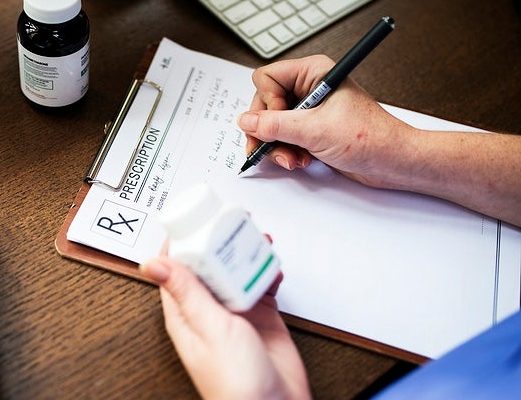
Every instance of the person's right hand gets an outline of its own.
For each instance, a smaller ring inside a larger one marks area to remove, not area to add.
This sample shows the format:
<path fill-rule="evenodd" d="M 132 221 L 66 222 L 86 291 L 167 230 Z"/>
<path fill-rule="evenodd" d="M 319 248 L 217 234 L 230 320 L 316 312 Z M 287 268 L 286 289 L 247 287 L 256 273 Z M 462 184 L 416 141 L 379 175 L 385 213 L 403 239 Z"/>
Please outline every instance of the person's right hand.
<path fill-rule="evenodd" d="M 300 167 L 306 167 L 313 156 L 351 178 L 371 186 L 384 187 L 385 183 L 382 178 L 382 173 L 389 170 L 389 165 L 414 135 L 415 130 L 389 114 L 372 98 L 351 79 L 347 79 L 318 107 L 307 110 L 289 110 L 298 100 L 306 96 L 334 65 L 333 61 L 325 56 L 313 56 L 300 59 L 281 61 L 257 69 L 252 76 L 257 90 L 249 111 L 239 117 L 239 126 L 248 136 L 247 150 L 251 151 L 260 141 L 269 142 L 277 140 L 290 145 L 276 147 L 270 154 L 270 158 L 283 167 L 290 170 Z"/>

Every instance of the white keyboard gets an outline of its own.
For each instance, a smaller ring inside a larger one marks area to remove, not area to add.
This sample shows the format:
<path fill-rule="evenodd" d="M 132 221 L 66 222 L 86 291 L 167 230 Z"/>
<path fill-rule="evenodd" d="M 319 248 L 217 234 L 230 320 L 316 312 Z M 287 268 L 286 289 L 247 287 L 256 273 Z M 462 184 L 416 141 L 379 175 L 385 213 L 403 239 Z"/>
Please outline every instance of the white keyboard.
<path fill-rule="evenodd" d="M 363 5 L 372 0 L 199 0 L 261 56 L 265 58 L 270 58 L 294 45 Z"/>

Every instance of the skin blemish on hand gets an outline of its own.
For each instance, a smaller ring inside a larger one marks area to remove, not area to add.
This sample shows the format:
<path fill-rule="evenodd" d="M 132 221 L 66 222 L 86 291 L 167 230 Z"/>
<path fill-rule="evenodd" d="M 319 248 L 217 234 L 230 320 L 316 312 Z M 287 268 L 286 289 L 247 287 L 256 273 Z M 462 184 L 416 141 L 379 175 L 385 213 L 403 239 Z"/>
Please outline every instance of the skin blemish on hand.
<path fill-rule="evenodd" d="M 367 133 L 363 131 L 359 132 L 356 136 L 356 138 L 359 142 L 360 141 L 364 140 L 367 136 Z"/>

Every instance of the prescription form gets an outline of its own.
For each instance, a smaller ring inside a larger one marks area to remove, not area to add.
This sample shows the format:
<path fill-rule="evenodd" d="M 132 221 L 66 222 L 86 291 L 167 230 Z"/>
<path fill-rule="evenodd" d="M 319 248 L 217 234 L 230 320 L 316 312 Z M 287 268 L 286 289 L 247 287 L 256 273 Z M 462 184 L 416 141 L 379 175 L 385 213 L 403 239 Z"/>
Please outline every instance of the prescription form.
<path fill-rule="evenodd" d="M 167 236 L 157 219 L 163 208 L 182 190 L 199 182 L 208 182 L 224 200 L 233 202 L 251 211 L 255 224 L 273 236 L 275 249 L 281 259 L 285 278 L 277 296 L 280 311 L 431 358 L 436 358 L 520 309 L 521 234 L 518 229 L 444 201 L 416 194 L 368 188 L 344 178 L 318 161 L 305 169 L 291 172 L 265 162 L 238 177 L 238 172 L 245 159 L 245 137 L 236 124 L 237 115 L 247 110 L 254 93 L 250 68 L 186 49 L 167 39 L 162 40 L 146 77 L 164 88 L 163 96 L 127 172 L 126 168 L 156 95 L 152 87 L 142 86 L 98 174 L 98 179 L 115 186 L 124 174 L 123 188 L 115 191 L 93 183 L 68 231 L 67 239 L 140 263 L 158 254 Z M 395 107 L 382 105 L 390 113 L 418 128 L 440 130 L 476 130 L 469 127 Z"/>

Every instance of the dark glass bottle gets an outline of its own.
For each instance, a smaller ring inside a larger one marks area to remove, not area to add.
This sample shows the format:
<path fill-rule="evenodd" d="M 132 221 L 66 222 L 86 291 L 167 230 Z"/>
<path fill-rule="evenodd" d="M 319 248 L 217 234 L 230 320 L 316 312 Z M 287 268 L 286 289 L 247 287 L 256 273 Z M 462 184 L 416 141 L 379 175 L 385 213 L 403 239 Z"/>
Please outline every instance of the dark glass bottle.
<path fill-rule="evenodd" d="M 32 101 L 43 106 L 54 107 L 66 106 L 80 100 L 88 90 L 89 60 L 89 22 L 85 13 L 81 8 L 81 0 L 62 0 L 51 2 L 44 0 L 25 0 L 24 9 L 18 20 L 18 40 L 21 88 L 24 95 Z"/>

